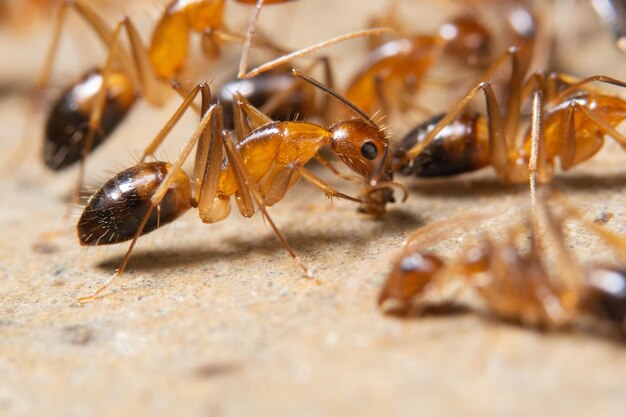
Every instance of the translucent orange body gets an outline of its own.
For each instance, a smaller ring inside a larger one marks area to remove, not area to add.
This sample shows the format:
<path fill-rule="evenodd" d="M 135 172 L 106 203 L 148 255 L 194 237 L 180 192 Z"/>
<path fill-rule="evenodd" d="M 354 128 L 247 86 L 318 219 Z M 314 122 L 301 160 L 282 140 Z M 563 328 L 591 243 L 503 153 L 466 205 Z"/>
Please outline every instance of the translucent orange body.
<path fill-rule="evenodd" d="M 445 287 L 454 282 L 463 288 L 472 290 L 482 302 L 484 310 L 498 319 L 536 328 L 561 328 L 571 325 L 581 316 L 588 315 L 626 335 L 626 269 L 618 267 L 594 266 L 582 269 L 577 265 L 565 242 L 563 234 L 563 217 L 556 217 L 553 211 L 549 211 L 547 217 L 548 226 L 544 232 L 554 240 L 559 274 L 554 273 L 555 265 L 545 263 L 545 256 L 538 244 L 536 232 L 530 232 L 530 248 L 524 251 L 516 243 L 518 229 L 511 228 L 505 241 L 496 241 L 486 238 L 468 247 L 459 257 L 449 264 L 432 254 L 427 253 L 424 247 L 432 245 L 433 238 L 441 237 L 441 233 L 458 236 L 459 228 L 458 219 L 445 220 L 428 225 L 411 236 L 403 252 L 395 259 L 379 296 L 378 303 L 386 314 L 403 315 L 427 309 L 431 302 L 436 305 L 441 302 L 428 296 L 438 294 L 441 298 Z M 613 245 L 615 251 L 626 244 L 620 237 L 594 225 L 592 231 Z M 583 225 L 589 223 L 575 212 L 567 214 L 583 220 Z M 452 300 L 442 302 L 449 307 Z"/>
<path fill-rule="evenodd" d="M 203 43 L 205 54 L 219 54 L 219 47 L 210 32 L 224 29 L 224 22 L 225 0 L 173 0 L 166 8 L 164 13 L 156 27 L 153 33 L 149 50 L 149 55 L 157 76 L 166 79 L 173 79 L 179 71 L 184 68 L 189 46 L 189 36 L 191 32 L 202 34 L 205 38 Z M 266 0 L 263 4 L 272 4 L 283 3 L 294 0 Z M 257 0 L 236 0 L 245 4 L 256 4 Z"/>
<path fill-rule="evenodd" d="M 332 133 L 325 129 L 315 124 L 300 122 L 295 123 L 289 122 L 276 122 L 253 131 L 248 137 L 236 145 L 236 149 L 240 152 L 244 163 L 252 179 L 259 184 L 262 192 L 271 184 L 271 179 L 276 177 L 278 171 L 286 169 L 289 164 L 296 162 L 303 165 L 315 156 L 320 147 L 332 143 Z M 229 164 L 226 160 L 221 169 L 218 191 L 219 198 L 228 198 L 238 190 Z M 297 181 L 298 175 L 293 173 L 293 184 Z"/>
<path fill-rule="evenodd" d="M 189 41 L 189 32 L 194 31 L 200 33 L 206 30 L 222 29 L 222 23 L 225 0 L 175 0 L 168 6 L 153 33 L 149 52 L 152 63 L 158 76 L 167 79 L 172 79 L 183 68 L 188 51 Z"/>
<path fill-rule="evenodd" d="M 393 99 L 416 92 L 421 80 L 443 51 L 444 40 L 434 36 L 416 36 L 412 38 L 393 40 L 382 45 L 370 54 L 366 62 L 350 83 L 345 93 L 346 98 L 351 101 L 368 114 L 374 114 L 383 108 L 382 100 L 392 101 L 388 104 L 395 108 L 399 107 L 398 102 Z"/>
<path fill-rule="evenodd" d="M 561 132 L 564 128 L 564 123 L 567 110 L 573 101 L 586 108 L 613 128 L 615 128 L 626 119 L 626 101 L 618 97 L 582 91 L 571 96 L 547 113 L 545 120 L 545 132 L 546 156 L 549 163 L 554 166 L 554 160 L 558 157 L 562 168 L 566 170 L 594 156 L 601 148 L 604 143 L 605 132 L 601 131 L 596 124 L 579 114 L 574 117 L 574 144 L 568 147 L 559 139 Z M 526 137 L 524 152 L 530 153 L 530 137 Z"/>

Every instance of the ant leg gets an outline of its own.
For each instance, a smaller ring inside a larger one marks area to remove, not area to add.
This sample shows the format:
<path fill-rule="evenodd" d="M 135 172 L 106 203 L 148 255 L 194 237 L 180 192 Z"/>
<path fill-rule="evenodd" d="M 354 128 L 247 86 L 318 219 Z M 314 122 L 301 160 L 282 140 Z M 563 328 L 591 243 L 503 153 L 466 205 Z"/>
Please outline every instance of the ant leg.
<path fill-rule="evenodd" d="M 541 89 L 536 89 L 534 93 L 531 117 L 531 152 L 528 165 L 530 193 L 531 197 L 531 209 L 533 217 L 533 225 L 538 231 L 539 221 L 537 215 L 537 202 L 536 195 L 537 179 L 541 174 L 546 172 L 546 154 L 543 123 L 543 93 Z"/>
<path fill-rule="evenodd" d="M 254 129 L 272 122 L 274 121 L 262 111 L 251 105 L 245 96 L 236 92 L 234 95 L 233 105 L 234 125 L 237 138 L 240 141 L 247 137 Z"/>
<path fill-rule="evenodd" d="M 599 82 L 620 87 L 626 88 L 626 82 L 610 77 L 602 75 L 597 75 L 595 76 L 589 77 L 581 80 L 571 85 L 560 93 L 552 102 L 556 102 L 558 103 L 564 101 L 566 97 L 567 97 L 578 90 L 583 86 L 590 83 L 595 82 Z"/>
<path fill-rule="evenodd" d="M 37 78 L 36 86 L 38 91 L 41 91 L 47 88 L 49 82 L 52 69 L 57 53 L 60 41 L 61 34 L 67 14 L 68 6 L 69 8 L 68 2 L 63 2 L 60 6 L 58 13 L 55 20 L 53 32 L 50 45 L 42 68 Z"/>
<path fill-rule="evenodd" d="M 235 148 L 234 144 L 227 138 L 224 142 L 227 157 L 231 165 L 238 191 L 240 213 L 246 217 L 251 217 L 254 213 L 254 208 L 253 201 L 256 203 L 264 218 L 268 221 L 274 232 L 286 250 L 302 270 L 307 277 L 312 279 L 316 282 L 318 282 L 288 243 L 269 215 L 260 192 L 254 182 L 250 177 L 248 172 L 239 153 Z"/>
<path fill-rule="evenodd" d="M 575 146 L 576 142 L 575 137 L 575 114 L 576 106 L 574 101 L 572 101 L 565 112 L 562 115 L 559 128 L 558 139 L 558 153 L 562 169 L 567 170 L 572 167 L 575 155 Z"/>
<path fill-rule="evenodd" d="M 622 146 L 626 148 L 626 137 L 606 122 L 584 106 L 575 101 L 571 101 L 566 112 L 562 115 L 561 127 L 559 133 L 559 156 L 561 160 L 562 168 L 566 170 L 572 167 L 576 153 L 575 114 L 578 112 L 592 123 L 605 135 L 612 138 Z"/>
<path fill-rule="evenodd" d="M 212 105 L 208 110 L 201 120 L 176 161 L 165 176 L 151 197 L 150 202 L 150 207 L 147 211 L 139 224 L 134 236 L 124 257 L 118 268 L 112 276 L 100 288 L 90 295 L 79 299 L 79 303 L 86 303 L 94 300 L 105 290 L 111 285 L 114 280 L 122 275 L 127 265 L 133 250 L 153 210 L 158 208 L 161 202 L 167 193 L 169 187 L 181 170 L 183 164 L 200 138 L 205 132 L 209 123 L 213 117 L 216 105 Z"/>
<path fill-rule="evenodd" d="M 294 94 L 297 89 L 301 87 L 302 84 L 300 80 L 295 80 L 291 85 L 268 100 L 260 109 L 264 114 L 270 114 Z M 314 58 L 314 62 L 307 66 L 303 71 L 307 73 L 310 72 L 321 62 L 324 68 L 324 76 L 325 80 L 324 84 L 333 89 L 334 83 L 334 79 L 329 59 L 325 56 Z M 320 113 L 323 113 L 322 120 L 330 120 L 330 114 L 334 113 L 328 97 L 325 97 L 324 101 L 320 108 Z"/>
<path fill-rule="evenodd" d="M 567 283 L 570 297 L 577 297 L 577 291 L 575 291 L 583 281 L 583 272 L 567 247 L 563 233 L 564 223 L 564 218 L 555 216 L 548 203 L 552 201 L 549 197 L 548 201 L 542 202 L 542 207 L 546 222 L 546 230 L 549 236 L 555 245 L 557 264 L 560 270 L 560 276 L 564 277 L 562 281 Z M 572 307 L 578 304 L 577 300 L 573 300 Z M 533 237 L 537 234 L 533 229 Z"/>
<path fill-rule="evenodd" d="M 189 93 L 183 102 L 158 134 L 144 150 L 143 155 L 139 162 L 144 162 L 148 155 L 152 155 L 161 144 L 172 129 L 178 122 L 187 109 L 193 105 L 193 102 L 199 92 L 202 94 L 203 111 L 205 110 L 207 105 L 211 102 L 211 94 L 207 83 L 200 83 Z"/>
<path fill-rule="evenodd" d="M 585 216 L 576 208 L 563 196 L 559 193 L 554 192 L 551 194 L 552 200 L 557 201 L 565 213 L 565 218 L 574 218 L 586 228 L 595 234 L 603 240 L 607 246 L 611 248 L 616 256 L 624 262 L 626 262 L 626 240 L 623 236 L 597 224 L 590 220 Z"/>
<path fill-rule="evenodd" d="M 291 186 L 295 184 L 300 179 L 300 174 L 295 168 L 295 164 L 288 166 L 274 164 L 274 166 L 264 175 L 262 179 L 257 185 L 262 196 L 266 206 L 271 206 L 282 200 Z"/>
<path fill-rule="evenodd" d="M 320 164 L 328 169 L 335 174 L 338 178 L 350 181 L 356 183 L 361 184 L 363 180 L 358 176 L 342 174 L 341 172 L 336 169 L 332 163 L 328 161 L 320 155 L 316 154 L 315 158 Z"/>
<path fill-rule="evenodd" d="M 126 16 L 124 23 L 129 41 L 132 55 L 137 72 L 137 76 L 143 94 L 147 101 L 157 106 L 163 105 L 167 98 L 169 89 L 165 88 L 163 84 L 158 81 L 156 73 L 150 59 L 148 51 L 143 43 L 135 26 L 130 19 Z"/>
<path fill-rule="evenodd" d="M 252 42 L 256 28 L 257 21 L 260 14 L 261 8 L 262 10 L 264 0 L 258 0 L 258 1 L 255 7 L 255 10 L 252 15 L 249 23 L 245 39 L 243 46 L 242 55 L 240 61 L 238 73 L 238 78 L 248 78 L 243 76 L 246 72 L 247 68 L 247 64 L 249 52 L 252 45 Z"/>
<path fill-rule="evenodd" d="M 63 0 L 67 3 L 83 18 L 96 33 L 109 50 L 113 47 L 114 40 L 113 32 L 105 22 L 96 12 L 81 1 L 77 0 Z M 132 61 L 125 51 L 118 47 L 117 57 L 128 75 L 134 78 L 134 69 Z"/>
<path fill-rule="evenodd" d="M 610 137 L 620 144 L 622 147 L 626 148 L 626 137 L 622 134 L 612 127 L 606 122 L 584 106 L 580 105 L 579 103 L 574 101 L 573 105 L 584 114 L 584 116 L 594 123 L 604 134 Z"/>
<path fill-rule="evenodd" d="M 184 100 L 186 99 L 190 92 L 182 87 L 182 85 L 177 81 L 175 80 L 170 82 L 170 85 L 173 90 Z M 200 116 L 202 115 L 202 111 L 198 105 L 194 102 L 193 103 L 192 101 L 191 106 L 196 113 Z"/>
<path fill-rule="evenodd" d="M 220 173 L 223 156 L 224 136 L 222 108 L 219 103 L 215 106 L 213 122 L 210 127 L 210 134 L 201 136 L 197 146 L 196 157 L 194 168 L 194 179 L 196 182 L 196 190 L 194 195 L 198 205 L 200 219 L 205 223 L 212 223 L 220 220 L 227 216 L 230 211 L 230 200 L 220 201 L 216 201 Z"/>
<path fill-rule="evenodd" d="M 507 143 L 510 150 L 515 144 L 508 142 L 513 140 L 516 138 L 519 128 L 521 109 L 521 96 L 523 80 L 523 74 L 520 67 L 519 49 L 515 48 L 509 52 L 509 54 L 511 61 L 511 74 L 509 83 L 508 100 L 507 108 L 505 118 L 505 136 L 508 140 Z"/>
<path fill-rule="evenodd" d="M 360 203 L 366 203 L 365 201 L 345 194 L 338 191 L 326 183 L 321 179 L 307 169 L 301 166 L 297 165 L 295 169 L 304 179 L 312 185 L 317 188 L 321 191 L 325 193 L 326 197 L 332 199 L 333 197 L 340 198 Z"/>
<path fill-rule="evenodd" d="M 286 63 L 293 59 L 305 56 L 320 49 L 345 41 L 362 37 L 378 35 L 382 33 L 390 32 L 390 29 L 384 28 L 374 28 L 365 30 L 357 31 L 342 35 L 326 40 L 305 48 L 289 53 L 246 72 L 247 64 L 247 56 L 248 50 L 244 48 L 244 53 L 242 56 L 238 78 L 245 79 L 251 78 L 259 74 Z"/>
<path fill-rule="evenodd" d="M 88 129 L 84 145 L 81 151 L 78 170 L 78 176 L 76 188 L 74 195 L 72 199 L 72 203 L 78 203 L 83 186 L 86 168 L 86 159 L 92 148 L 96 134 L 100 128 L 101 121 L 106 104 L 108 83 L 109 77 L 119 44 L 119 35 L 121 27 L 124 23 L 123 19 L 115 25 L 113 32 L 109 51 L 101 76 L 102 82 L 95 98 L 93 109 L 91 112 L 88 123 Z"/>
<path fill-rule="evenodd" d="M 508 150 L 506 144 L 504 126 L 499 106 L 496 99 L 491 86 L 488 82 L 481 82 L 456 104 L 452 111 L 440 120 L 437 124 L 424 138 L 412 148 L 408 150 L 405 157 L 410 160 L 416 158 L 434 139 L 439 132 L 461 114 L 469 104 L 474 97 L 482 90 L 485 95 L 488 121 L 490 152 L 492 162 L 498 173 L 504 178 L 506 178 L 507 166 L 506 167 Z"/>
<path fill-rule="evenodd" d="M 382 115 L 390 115 L 391 106 L 383 85 L 384 83 L 379 73 L 374 76 L 374 87 L 375 95 L 380 103 L 380 107 L 379 111 L 382 111 Z"/>
<path fill-rule="evenodd" d="M 244 45 L 247 37 L 232 33 L 223 29 L 218 29 L 210 28 L 203 33 L 208 36 L 211 42 L 215 45 L 220 41 L 240 44 Z M 287 50 L 275 44 L 265 35 L 257 31 L 255 35 L 256 39 L 253 45 L 260 47 L 266 48 L 278 54 L 285 54 L 289 52 Z"/>
<path fill-rule="evenodd" d="M 471 222 L 472 228 L 477 221 L 481 221 L 494 215 L 494 211 L 483 211 L 481 212 L 473 212 L 435 221 L 419 228 L 408 237 L 404 245 L 405 250 L 420 251 L 426 250 L 432 246 L 434 241 L 446 239 L 451 235 L 457 233 L 466 224 Z"/>
<path fill-rule="evenodd" d="M 66 18 L 68 9 L 71 8 L 77 12 L 79 16 L 85 20 L 88 24 L 96 33 L 105 46 L 110 50 L 113 44 L 114 40 L 113 32 L 99 15 L 80 1 L 76 0 L 63 0 L 56 18 L 49 48 L 42 68 L 37 78 L 37 90 L 43 90 L 48 86 L 53 65 L 57 54 L 64 23 Z M 122 51 L 117 52 L 122 65 L 132 74 L 132 66 L 129 57 Z"/>

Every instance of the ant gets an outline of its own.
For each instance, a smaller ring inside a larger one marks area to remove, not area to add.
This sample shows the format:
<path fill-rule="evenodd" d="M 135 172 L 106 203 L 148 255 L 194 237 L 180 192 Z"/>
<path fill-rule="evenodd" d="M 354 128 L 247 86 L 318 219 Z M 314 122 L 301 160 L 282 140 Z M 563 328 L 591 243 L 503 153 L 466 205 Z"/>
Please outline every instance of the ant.
<path fill-rule="evenodd" d="M 426 74 L 442 57 L 450 57 L 469 68 L 485 68 L 491 56 L 494 39 L 488 28 L 484 26 L 470 9 L 443 23 L 435 34 L 410 34 L 397 19 L 396 3 L 394 1 L 383 16 L 380 21 L 394 28 L 399 35 L 394 39 L 380 45 L 370 53 L 347 87 L 345 96 L 370 115 L 380 111 L 388 115 L 392 109 L 404 112 L 411 107 L 411 97 L 415 95 Z M 537 30 L 535 18 L 529 10 L 514 2 L 499 6 L 505 15 L 505 30 L 510 33 L 511 43 L 518 46 L 524 53 L 524 68 L 529 67 Z M 523 27 L 514 23 L 514 16 L 518 17 L 523 15 L 527 24 Z M 373 25 L 380 20 L 374 20 Z"/>
<path fill-rule="evenodd" d="M 393 172 L 388 152 L 389 142 L 381 128 L 359 109 L 335 91 L 297 70 L 293 70 L 294 75 L 340 100 L 355 111 L 361 118 L 341 121 L 329 127 L 298 121 L 274 121 L 249 104 L 242 95 L 235 95 L 235 131 L 230 133 L 223 130 L 222 107 L 219 102 L 211 105 L 211 96 L 208 85 L 203 83 L 194 88 L 185 101 L 147 148 L 140 163 L 116 175 L 105 183 L 89 200 L 77 225 L 80 244 L 92 246 L 118 243 L 131 240 L 129 248 L 115 274 L 99 289 L 91 295 L 80 299 L 81 303 L 93 300 L 124 272 L 138 237 L 172 221 L 191 208 L 198 208 L 200 218 L 205 224 L 224 220 L 229 214 L 233 195 L 240 213 L 245 217 L 251 217 L 258 208 L 284 247 L 307 276 L 312 277 L 307 267 L 303 264 L 275 225 L 265 208 L 279 202 L 301 177 L 330 197 L 343 198 L 360 203 L 364 212 L 374 215 L 382 214 L 387 203 L 394 201 L 392 187 L 402 188 L 406 200 L 407 192 L 403 186 L 393 182 Z M 355 198 L 340 192 L 331 187 L 304 166 L 327 144 L 342 162 L 361 177 L 364 183 L 359 196 Z M 202 119 L 175 162 L 171 164 L 162 161 L 144 162 L 163 141 L 186 109 L 200 92 L 202 99 Z M 181 168 L 197 144 L 195 162 L 191 179 Z M 230 138 L 233 134 L 236 140 L 236 146 Z"/>
<path fill-rule="evenodd" d="M 443 24 L 438 35 L 410 35 L 404 30 L 394 17 L 388 17 L 373 21 L 373 25 L 380 24 L 390 26 L 399 37 L 382 44 L 369 54 L 363 66 L 357 72 L 343 94 L 348 99 L 368 114 L 389 114 L 392 109 L 402 112 L 411 107 L 411 99 L 429 69 L 443 56 L 450 56 L 470 67 L 484 68 L 491 53 L 492 34 L 473 16 L 466 13 Z M 528 26 L 522 28 L 509 21 L 509 30 L 514 33 L 514 43 L 518 44 L 524 56 L 524 64 L 528 67 L 535 37 L 535 20 L 531 13 L 516 3 L 506 7 L 509 20 L 516 13 L 524 13 Z M 238 78 L 246 80 L 270 70 L 278 68 L 289 61 L 348 38 L 344 35 L 302 49 L 280 57 L 251 70 L 247 71 L 244 65 L 246 61 L 242 59 Z M 326 84 L 332 87 L 332 73 L 326 60 L 325 64 Z M 306 114 L 315 114 L 315 110 L 308 106 Z"/>
<path fill-rule="evenodd" d="M 419 230 L 409 238 L 402 253 L 395 261 L 379 296 L 378 303 L 386 314 L 406 315 L 416 308 L 418 312 L 425 312 L 430 297 L 455 284 L 459 284 L 450 301 L 436 304 L 444 307 L 457 299 L 461 292 L 470 289 L 479 297 L 488 313 L 500 319 L 530 327 L 549 329 L 563 329 L 587 315 L 626 335 L 626 273 L 625 267 L 601 266 L 581 267 L 567 246 L 564 234 L 564 222 L 574 219 L 600 238 L 623 260 L 626 247 L 626 240 L 587 219 L 560 195 L 547 194 L 548 200 L 541 205 L 545 221 L 545 233 L 553 240 L 556 256 L 556 265 L 546 264 L 544 250 L 538 239 L 539 229 L 527 218 L 525 224 L 509 228 L 504 240 L 497 241 L 487 237 L 467 247 L 456 260 L 450 263 L 423 250 L 424 245 L 432 245 L 433 236 L 440 237 L 456 233 L 463 222 L 473 222 L 485 214 L 476 214 L 431 224 Z M 517 243 L 521 231 L 529 227 L 529 248 L 524 250 Z M 552 206 L 560 208 L 558 215 Z"/>
<path fill-rule="evenodd" d="M 626 88 L 626 83 L 606 76 L 594 76 L 580 80 L 561 73 L 534 73 L 522 83 L 518 48 L 511 48 L 494 62 L 482 79 L 488 78 L 504 61 L 511 60 L 511 77 L 507 84 L 510 94 L 504 113 L 495 96 L 491 83 L 482 81 L 454 106 L 453 110 L 445 115 L 438 115 L 418 126 L 405 136 L 392 152 L 394 157 L 394 169 L 398 172 L 419 177 L 443 177 L 474 171 L 490 165 L 505 183 L 522 183 L 530 180 L 531 196 L 534 203 L 536 182 L 547 183 L 553 178 L 557 157 L 562 169 L 566 170 L 594 156 L 603 145 L 605 134 L 626 147 L 626 138 L 614 128 L 626 118 L 626 101 L 597 89 L 590 88 L 587 84 L 598 81 Z M 532 95 L 531 131 L 521 131 L 522 105 Z M 479 114 L 465 109 L 481 90 L 485 96 L 487 113 Z"/>
<path fill-rule="evenodd" d="M 187 47 L 189 31 L 203 29 L 214 43 L 219 39 L 230 41 L 244 41 L 222 29 L 223 0 L 177 0 L 170 3 L 156 27 L 150 49 L 146 49 L 133 23 L 124 16 L 112 30 L 97 13 L 81 0 L 64 0 L 58 13 L 50 47 L 37 82 L 38 90 L 43 90 L 48 84 L 61 33 L 68 9 L 76 11 L 98 35 L 108 49 L 108 55 L 104 67 L 90 70 L 66 89 L 52 105 L 45 127 L 44 160 L 48 167 L 56 171 L 80 161 L 80 170 L 77 191 L 81 189 L 84 176 L 84 157 L 105 141 L 126 116 L 141 94 L 153 106 L 161 106 L 166 100 L 169 87 L 162 83 L 168 81 L 181 92 L 174 77 L 182 67 Z M 130 44 L 130 51 L 122 49 L 120 43 L 120 33 L 125 28 Z M 173 51 L 164 52 L 164 48 L 174 46 L 174 50 L 185 53 L 179 58 Z M 271 0 L 267 3 L 283 3 L 292 0 Z M 249 4 L 252 0 L 237 0 Z M 165 53 L 169 59 L 163 59 Z M 264 0 L 256 0 L 262 4 Z"/>

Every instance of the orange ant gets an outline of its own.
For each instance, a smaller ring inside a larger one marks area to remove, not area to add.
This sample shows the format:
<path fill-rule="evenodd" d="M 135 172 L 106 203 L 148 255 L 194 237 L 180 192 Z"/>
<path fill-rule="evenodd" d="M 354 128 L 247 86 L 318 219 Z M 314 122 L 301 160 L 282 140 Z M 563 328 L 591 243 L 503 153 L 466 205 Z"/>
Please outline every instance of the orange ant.
<path fill-rule="evenodd" d="M 350 82 L 344 95 L 370 115 L 380 111 L 388 115 L 391 109 L 403 112 L 411 107 L 411 99 L 415 94 L 425 76 L 434 64 L 444 57 L 450 57 L 470 68 L 484 68 L 492 54 L 493 36 L 470 9 L 442 24 L 437 33 L 431 35 L 421 34 L 410 34 L 397 20 L 396 3 L 392 3 L 382 20 L 374 20 L 376 24 L 383 22 L 396 29 L 398 37 L 380 45 L 368 55 L 364 64 Z M 524 53 L 524 68 L 529 67 L 536 33 L 536 22 L 534 16 L 517 2 L 500 7 L 506 15 L 506 30 L 512 33 L 511 43 L 518 46 Z M 515 15 L 519 21 L 520 14 L 526 18 L 526 26 L 520 26 L 513 21 Z"/>
<path fill-rule="evenodd" d="M 256 18 L 248 30 L 250 38 L 249 42 L 242 37 L 226 30 L 224 23 L 225 4 L 226 0 L 172 0 L 166 8 L 155 28 L 153 33 L 149 50 L 149 56 L 158 77 L 169 80 L 173 80 L 185 66 L 185 62 L 189 45 L 189 36 L 191 32 L 201 33 L 203 50 L 209 57 L 219 55 L 223 41 L 243 43 L 249 48 L 256 23 Z M 288 3 L 295 0 L 236 0 L 237 2 L 251 5 L 255 4 L 259 8 L 266 4 Z M 265 39 L 261 42 L 267 46 L 272 44 Z"/>
<path fill-rule="evenodd" d="M 626 334 L 626 271 L 625 267 L 600 266 L 580 267 L 566 244 L 564 233 L 564 221 L 575 219 L 600 238 L 623 260 L 626 249 L 626 240 L 589 220 L 559 195 L 548 198 L 549 204 L 541 204 L 545 220 L 545 232 L 555 244 L 556 266 L 546 264 L 544 251 L 538 240 L 539 230 L 527 219 L 525 226 L 530 227 L 530 243 L 526 251 L 516 243 L 523 226 L 511 227 L 502 242 L 485 237 L 477 243 L 469 245 L 455 261 L 448 263 L 437 256 L 424 251 L 424 246 L 432 244 L 434 236 L 442 238 L 458 231 L 460 224 L 484 216 L 479 214 L 433 223 L 419 230 L 409 238 L 402 253 L 395 261 L 379 296 L 378 303 L 386 314 L 406 315 L 412 311 L 425 312 L 433 296 L 458 284 L 450 302 L 459 296 L 461 291 L 471 289 L 482 301 L 487 312 L 499 319 L 518 323 L 525 326 L 549 329 L 561 329 L 572 325 L 584 316 L 589 316 Z M 558 215 L 551 206 L 560 207 Z M 451 303 L 435 304 L 445 307 Z"/>
<path fill-rule="evenodd" d="M 146 49 L 133 23 L 125 16 L 112 31 L 97 13 L 80 0 L 64 0 L 58 14 L 50 48 L 37 83 L 39 90 L 43 90 L 48 84 L 54 59 L 56 55 L 62 29 L 68 9 L 74 9 L 98 35 L 108 49 L 108 57 L 103 68 L 88 71 L 77 81 L 67 88 L 53 104 L 45 126 L 44 160 L 49 169 L 60 170 L 80 160 L 79 190 L 82 183 L 84 167 L 83 160 L 86 155 L 101 144 L 124 119 L 140 94 L 154 106 L 161 106 L 166 100 L 166 88 L 158 79 L 171 76 L 168 80 L 176 85 L 173 75 L 184 65 L 171 50 L 166 54 L 169 60 L 163 60 L 164 48 L 174 46 L 177 51 L 186 53 L 189 30 L 203 28 L 215 43 L 217 38 L 229 41 L 243 42 L 243 39 L 222 30 L 223 0 L 178 0 L 170 3 L 155 30 L 150 49 Z M 126 30 L 130 45 L 130 51 L 123 50 L 119 44 L 122 29 Z M 274 0 L 270 3 L 286 2 L 291 0 Z M 237 0 L 250 4 L 251 0 Z M 175 71 L 171 70 L 171 65 L 175 65 Z"/>
<path fill-rule="evenodd" d="M 410 98 L 416 93 L 417 88 L 430 68 L 444 55 L 453 57 L 464 62 L 469 67 L 483 67 L 491 53 L 491 34 L 472 14 L 466 14 L 453 19 L 442 26 L 439 34 L 431 35 L 408 35 L 394 18 L 389 17 L 374 21 L 373 24 L 389 25 L 399 34 L 398 38 L 382 44 L 369 54 L 363 66 L 352 79 L 343 95 L 368 114 L 376 114 L 380 111 L 388 115 L 393 108 L 403 112 L 411 106 Z M 304 56 L 329 45 L 349 38 L 344 35 L 302 49 L 280 57 L 251 70 L 246 70 L 246 60 L 242 58 L 238 78 L 247 79 L 277 68 L 293 59 Z M 529 26 L 523 28 L 510 22 L 510 29 L 514 34 L 514 41 L 523 52 L 525 66 L 529 62 L 535 37 L 535 20 L 530 12 L 516 3 L 505 8 L 511 15 L 525 13 Z M 332 75 L 327 61 L 326 66 L 327 85 L 332 86 Z M 307 108 L 307 114 L 312 114 L 311 108 Z M 253 17 L 253 21 L 258 15 L 259 9 Z"/>
<path fill-rule="evenodd" d="M 245 217 L 251 217 L 258 208 L 285 248 L 307 276 L 311 277 L 309 270 L 299 259 L 269 216 L 266 207 L 278 203 L 301 177 L 330 197 L 342 198 L 361 203 L 363 211 L 376 215 L 383 213 L 387 203 L 394 201 L 392 187 L 397 187 L 407 192 L 402 186 L 393 182 L 391 159 L 388 154 L 388 140 L 384 132 L 358 108 L 334 91 L 295 69 L 294 76 L 311 83 L 351 107 L 362 119 L 343 120 L 329 127 L 298 121 L 274 121 L 249 104 L 242 95 L 237 95 L 235 102 L 235 132 L 227 133 L 223 128 L 221 103 L 212 104 L 208 85 L 201 84 L 194 88 L 182 105 L 144 152 L 144 156 L 139 164 L 118 174 L 105 183 L 89 200 L 77 225 L 80 244 L 90 246 L 112 244 L 132 240 L 128 250 L 115 274 L 96 292 L 80 301 L 94 300 L 117 277 L 122 274 L 139 237 L 175 219 L 191 208 L 198 208 L 202 223 L 213 223 L 223 220 L 229 214 L 233 195 L 240 213 Z M 345 165 L 363 178 L 364 185 L 359 196 L 355 198 L 337 191 L 304 167 L 327 144 Z M 144 162 L 145 158 L 154 153 L 199 92 L 202 96 L 203 118 L 173 165 L 162 161 Z M 197 144 L 192 180 L 181 168 Z M 236 146 L 229 137 L 234 134 Z"/>
<path fill-rule="evenodd" d="M 518 49 L 512 47 L 494 63 L 483 78 L 488 77 L 499 66 L 509 58 L 512 64 L 511 77 L 507 85 L 510 95 L 504 114 L 489 82 L 483 81 L 475 87 L 446 115 L 440 115 L 420 125 L 407 135 L 393 151 L 395 170 L 404 174 L 425 177 L 449 176 L 472 171 L 491 165 L 502 180 L 507 183 L 522 183 L 530 180 L 533 202 L 535 197 L 536 181 L 547 182 L 553 177 L 557 157 L 562 169 L 566 170 L 590 158 L 598 152 L 603 144 L 605 134 L 626 147 L 626 138 L 614 129 L 626 116 L 626 101 L 588 86 L 591 82 L 598 81 L 624 87 L 626 83 L 606 76 L 594 76 L 581 80 L 562 74 L 533 74 L 523 84 L 519 64 Z M 487 115 L 466 111 L 468 104 L 481 91 L 485 94 Z M 520 129 L 522 115 L 521 106 L 532 95 L 531 131 L 524 131 Z"/>

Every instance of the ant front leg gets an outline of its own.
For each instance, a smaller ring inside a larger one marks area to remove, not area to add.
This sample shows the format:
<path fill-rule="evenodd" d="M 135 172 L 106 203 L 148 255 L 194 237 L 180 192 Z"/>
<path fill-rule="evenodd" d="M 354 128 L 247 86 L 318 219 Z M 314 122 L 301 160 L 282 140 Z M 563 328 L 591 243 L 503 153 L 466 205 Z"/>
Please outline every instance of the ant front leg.
<path fill-rule="evenodd" d="M 296 163 L 292 168 L 303 178 L 312 185 L 324 193 L 326 197 L 332 199 L 333 197 L 338 198 L 344 199 L 355 202 L 363 204 L 367 203 L 365 200 L 353 197 L 343 193 L 335 189 L 329 185 L 310 171 Z"/>
<path fill-rule="evenodd" d="M 238 202 L 241 213 L 246 217 L 250 217 L 254 212 L 254 208 L 253 203 L 256 203 L 263 216 L 268 222 L 285 249 L 307 277 L 317 283 L 319 282 L 310 271 L 308 267 L 301 261 L 299 257 L 291 247 L 270 216 L 266 208 L 265 202 L 256 184 L 252 179 L 249 174 L 241 156 L 231 141 L 227 138 L 224 142 L 227 157 L 231 165 L 237 187 L 239 199 Z"/>
<path fill-rule="evenodd" d="M 89 118 L 88 129 L 83 147 L 81 151 L 79 162 L 79 170 L 76 188 L 72 201 L 74 203 L 78 203 L 83 186 L 86 169 L 86 160 L 87 156 L 91 151 L 94 144 L 95 136 L 100 127 L 107 100 L 107 93 L 109 89 L 110 78 L 112 70 L 113 62 L 117 52 L 119 44 L 119 36 L 122 24 L 126 21 L 122 20 L 116 25 L 112 35 L 111 44 L 107 58 L 101 76 L 102 81 L 95 99 L 94 105 Z"/>
<path fill-rule="evenodd" d="M 58 52 L 61 34 L 66 18 L 69 7 L 76 11 L 80 17 L 86 21 L 90 28 L 94 30 L 107 49 L 111 49 L 114 43 L 114 35 L 111 29 L 97 13 L 81 1 L 75 0 L 63 0 L 56 19 L 50 45 L 43 65 L 37 79 L 37 88 L 40 90 L 47 88 L 55 59 Z M 132 73 L 132 64 L 130 58 L 121 50 L 117 50 L 118 58 L 126 70 Z"/>
<path fill-rule="evenodd" d="M 259 66 L 247 72 L 247 63 L 249 48 L 244 50 L 240 63 L 238 78 L 243 79 L 251 78 L 259 74 L 280 66 L 285 64 L 294 59 L 308 55 L 316 51 L 335 44 L 345 41 L 358 38 L 378 35 L 384 33 L 390 32 L 390 29 L 384 28 L 374 28 L 365 30 L 357 31 L 332 38 L 282 56 Z"/>

